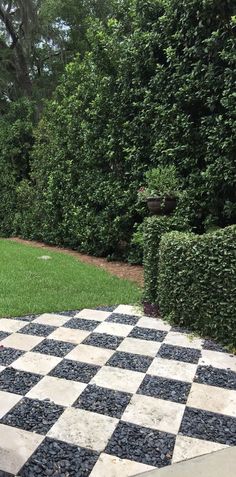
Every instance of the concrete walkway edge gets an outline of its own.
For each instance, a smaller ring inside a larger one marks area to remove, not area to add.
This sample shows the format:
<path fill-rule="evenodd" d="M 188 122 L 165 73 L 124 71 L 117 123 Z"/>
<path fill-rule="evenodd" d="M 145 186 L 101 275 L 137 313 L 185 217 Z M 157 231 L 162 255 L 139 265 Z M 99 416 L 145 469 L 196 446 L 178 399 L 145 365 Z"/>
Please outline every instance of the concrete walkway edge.
<path fill-rule="evenodd" d="M 207 477 L 235 477 L 236 473 L 236 447 L 231 447 L 209 454 L 198 457 L 163 468 L 141 474 L 135 477 Z"/>

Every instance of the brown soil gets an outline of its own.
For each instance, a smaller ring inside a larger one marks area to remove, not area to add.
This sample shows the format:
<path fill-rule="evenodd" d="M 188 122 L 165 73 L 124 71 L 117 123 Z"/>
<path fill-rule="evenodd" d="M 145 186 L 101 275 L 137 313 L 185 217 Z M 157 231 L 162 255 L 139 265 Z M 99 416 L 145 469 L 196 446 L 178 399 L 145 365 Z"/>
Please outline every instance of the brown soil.
<path fill-rule="evenodd" d="M 73 256 L 82 262 L 97 266 L 102 268 L 116 276 L 136 282 L 139 286 L 143 286 L 144 281 L 143 274 L 143 267 L 136 265 L 131 265 L 121 262 L 116 261 L 112 262 L 108 262 L 105 258 L 100 258 L 89 256 L 67 248 L 63 248 L 55 246 L 47 245 L 43 243 L 35 241 L 29 241 L 15 237 L 8 239 L 22 244 L 23 244 L 58 252 Z"/>

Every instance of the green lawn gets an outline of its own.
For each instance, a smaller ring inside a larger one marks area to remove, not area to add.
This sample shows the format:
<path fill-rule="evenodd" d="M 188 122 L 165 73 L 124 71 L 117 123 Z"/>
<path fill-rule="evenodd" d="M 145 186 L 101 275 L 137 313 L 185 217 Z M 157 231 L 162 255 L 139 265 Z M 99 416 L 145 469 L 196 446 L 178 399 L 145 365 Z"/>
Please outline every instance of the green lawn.
<path fill-rule="evenodd" d="M 82 263 L 73 257 L 57 252 L 52 252 L 44 249 L 40 249 L 6 240 L 0 240 L 0 316 L 18 316 L 43 312 L 62 311 L 85 308 L 93 308 L 101 305 L 126 304 L 136 303 L 140 300 L 141 292 L 137 285 L 127 280 L 120 279 L 96 267 Z M 52 258 L 46 261 L 38 258 L 44 255 L 50 256 Z"/>

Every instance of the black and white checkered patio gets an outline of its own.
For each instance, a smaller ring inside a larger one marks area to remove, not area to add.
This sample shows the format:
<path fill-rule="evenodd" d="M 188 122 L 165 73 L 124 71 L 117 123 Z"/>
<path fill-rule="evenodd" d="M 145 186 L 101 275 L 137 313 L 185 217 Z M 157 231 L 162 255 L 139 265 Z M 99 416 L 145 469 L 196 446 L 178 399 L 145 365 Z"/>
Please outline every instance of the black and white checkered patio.
<path fill-rule="evenodd" d="M 159 320 L 143 316 L 133 306 L 121 305 L 114 309 L 86 310 L 76 312 L 6 319 L 0 319 L 0 476 L 42 477 L 47 476 L 74 477 L 128 477 L 156 467 L 162 467 L 194 456 L 212 452 L 225 447 L 236 445 L 236 357 L 228 354 L 213 342 L 194 337 Z"/>

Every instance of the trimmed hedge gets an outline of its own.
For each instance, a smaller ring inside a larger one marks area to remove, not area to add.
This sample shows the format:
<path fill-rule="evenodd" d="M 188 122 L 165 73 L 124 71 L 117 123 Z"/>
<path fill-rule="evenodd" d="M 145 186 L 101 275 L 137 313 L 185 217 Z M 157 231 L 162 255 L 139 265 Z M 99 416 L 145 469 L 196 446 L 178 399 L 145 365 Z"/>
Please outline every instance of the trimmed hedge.
<path fill-rule="evenodd" d="M 144 283 L 145 281 L 144 290 L 143 301 L 154 305 L 158 305 L 158 297 L 157 282 L 158 274 L 159 252 L 159 247 L 162 236 L 166 233 L 175 230 L 183 231 L 188 229 L 187 220 L 181 219 L 175 216 L 167 217 L 169 216 L 153 216 L 144 220 L 144 262 L 143 260 L 144 267 Z"/>
<path fill-rule="evenodd" d="M 168 318 L 176 324 L 187 326 L 203 335 L 218 339 L 232 347 L 236 347 L 236 318 L 235 314 L 236 306 L 236 225 L 200 236 L 175 232 L 163 235 L 160 245 L 160 253 L 158 287 L 160 308 L 164 318 Z"/>

